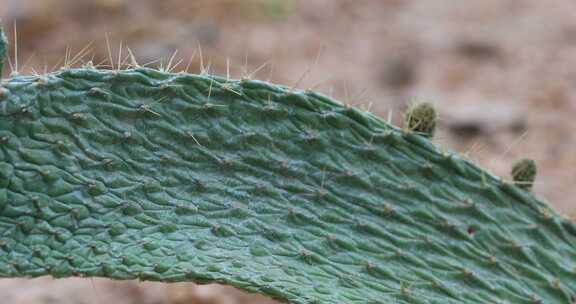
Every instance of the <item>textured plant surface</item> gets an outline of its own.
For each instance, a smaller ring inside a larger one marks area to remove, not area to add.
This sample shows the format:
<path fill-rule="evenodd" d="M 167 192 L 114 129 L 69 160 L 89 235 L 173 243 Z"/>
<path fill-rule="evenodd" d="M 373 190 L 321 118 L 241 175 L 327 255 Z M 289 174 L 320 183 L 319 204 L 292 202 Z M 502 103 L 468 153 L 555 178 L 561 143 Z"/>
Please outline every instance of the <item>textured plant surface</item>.
<path fill-rule="evenodd" d="M 506 183 L 452 153 L 444 152 L 419 133 L 403 131 L 368 113 L 342 105 L 322 95 L 251 80 L 231 80 L 215 76 L 166 73 L 142 68 L 114 72 L 86 68 L 65 70 L 41 76 L 16 76 L 2 81 L 0 99 L 0 277 L 85 276 L 164 281 L 220 282 L 294 303 L 572 303 L 576 288 L 576 227 L 519 187 Z"/>

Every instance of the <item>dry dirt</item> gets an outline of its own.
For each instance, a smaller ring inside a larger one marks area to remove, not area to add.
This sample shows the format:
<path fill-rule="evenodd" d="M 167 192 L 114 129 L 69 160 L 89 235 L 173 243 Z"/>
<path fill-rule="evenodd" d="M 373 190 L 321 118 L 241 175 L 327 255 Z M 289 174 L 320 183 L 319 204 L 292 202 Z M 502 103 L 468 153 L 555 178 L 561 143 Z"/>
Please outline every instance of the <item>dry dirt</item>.
<path fill-rule="evenodd" d="M 183 70 L 190 63 L 190 71 L 197 71 L 202 67 L 197 45 L 201 45 L 203 63 L 211 72 L 226 75 L 229 61 L 232 78 L 253 73 L 252 77 L 304 88 L 314 88 L 350 104 L 367 109 L 400 124 L 402 111 L 410 102 L 422 100 L 437 103 L 442 119 L 440 132 L 435 141 L 462 153 L 506 179 L 512 162 L 522 156 L 536 159 L 539 170 L 534 192 L 566 216 L 576 216 L 576 105 L 576 3 L 572 0 L 484 0 L 472 1 L 364 0 L 349 1 L 321 0 L 296 1 L 274 0 L 221 1 L 157 0 L 26 0 L 0 0 L 0 15 L 10 31 L 15 21 L 18 29 L 19 73 L 30 73 L 56 69 L 89 45 L 90 53 L 73 64 L 89 61 L 109 66 L 104 35 L 108 33 L 117 67 L 119 45 L 128 46 L 140 63 L 166 66 L 172 54 L 178 50 L 172 65 L 182 60 L 174 69 Z M 86 303 L 93 304 L 140 303 L 151 304 L 260 303 L 252 298 L 246 299 L 227 289 L 219 287 L 175 286 L 130 282 L 121 283 L 102 280 L 0 280 L 1 303 Z M 124 47 L 122 58 L 128 53 Z"/>

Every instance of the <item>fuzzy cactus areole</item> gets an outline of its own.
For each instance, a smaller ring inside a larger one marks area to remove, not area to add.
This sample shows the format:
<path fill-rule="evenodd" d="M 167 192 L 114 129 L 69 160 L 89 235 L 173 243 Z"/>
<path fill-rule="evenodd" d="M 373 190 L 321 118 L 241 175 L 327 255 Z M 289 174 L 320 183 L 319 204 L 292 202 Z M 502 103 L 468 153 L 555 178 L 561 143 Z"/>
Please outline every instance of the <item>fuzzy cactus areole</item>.
<path fill-rule="evenodd" d="M 425 133 L 402 130 L 369 113 L 350 108 L 320 94 L 254 80 L 233 80 L 217 76 L 168 73 L 146 68 L 104 71 L 88 67 L 69 69 L 38 76 L 15 76 L 2 80 L 0 103 L 0 277 L 77 276 L 174 282 L 223 283 L 292 303 L 547 303 L 573 303 L 576 290 L 576 227 L 527 191 L 502 180 L 462 158 L 431 143 Z"/>
<path fill-rule="evenodd" d="M 537 172 L 536 166 L 534 161 L 530 159 L 523 158 L 514 163 L 513 168 L 512 166 L 511 174 L 516 185 L 528 191 L 530 191 L 535 180 Z"/>
<path fill-rule="evenodd" d="M 435 108 L 433 104 L 429 103 L 418 103 L 411 106 L 408 110 L 404 116 L 404 127 L 407 131 L 420 133 L 418 134 L 431 138 L 434 136 L 437 120 L 437 113 Z"/>

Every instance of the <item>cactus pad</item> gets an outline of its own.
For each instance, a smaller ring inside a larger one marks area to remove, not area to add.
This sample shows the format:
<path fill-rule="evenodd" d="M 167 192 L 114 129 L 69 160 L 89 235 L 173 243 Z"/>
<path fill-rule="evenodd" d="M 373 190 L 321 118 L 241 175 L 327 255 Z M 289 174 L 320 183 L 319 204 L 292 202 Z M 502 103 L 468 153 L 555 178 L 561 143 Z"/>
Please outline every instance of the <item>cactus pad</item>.
<path fill-rule="evenodd" d="M 496 177 L 452 153 L 444 153 L 417 132 L 405 132 L 368 113 L 344 106 L 322 95 L 251 80 L 236 81 L 214 76 L 166 73 L 142 68 L 114 72 L 84 68 L 65 70 L 41 76 L 16 76 L 2 81 L 0 100 L 0 277 L 85 276 L 162 281 L 219 282 L 293 303 L 572 303 L 576 288 L 576 227 L 527 192 Z"/>

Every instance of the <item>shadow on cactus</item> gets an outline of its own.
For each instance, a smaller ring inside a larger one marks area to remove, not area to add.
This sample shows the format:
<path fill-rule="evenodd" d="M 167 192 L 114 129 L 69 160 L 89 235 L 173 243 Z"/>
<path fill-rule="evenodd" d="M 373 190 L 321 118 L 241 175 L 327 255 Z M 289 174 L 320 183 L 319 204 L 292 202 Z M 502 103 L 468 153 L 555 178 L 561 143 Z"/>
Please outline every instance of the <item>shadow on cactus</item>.
<path fill-rule="evenodd" d="M 348 107 L 320 94 L 252 80 L 233 80 L 217 76 L 166 73 L 151 69 L 101 70 L 88 67 L 63 70 L 41 76 L 15 76 L 1 81 L 0 120 L 0 277 L 80 276 L 179 282 L 219 282 L 293 303 L 572 303 L 576 289 L 576 228 L 523 188 L 507 183 L 452 153 L 445 153 L 429 141 L 433 128 L 415 132 L 391 126 L 372 114 Z"/>

